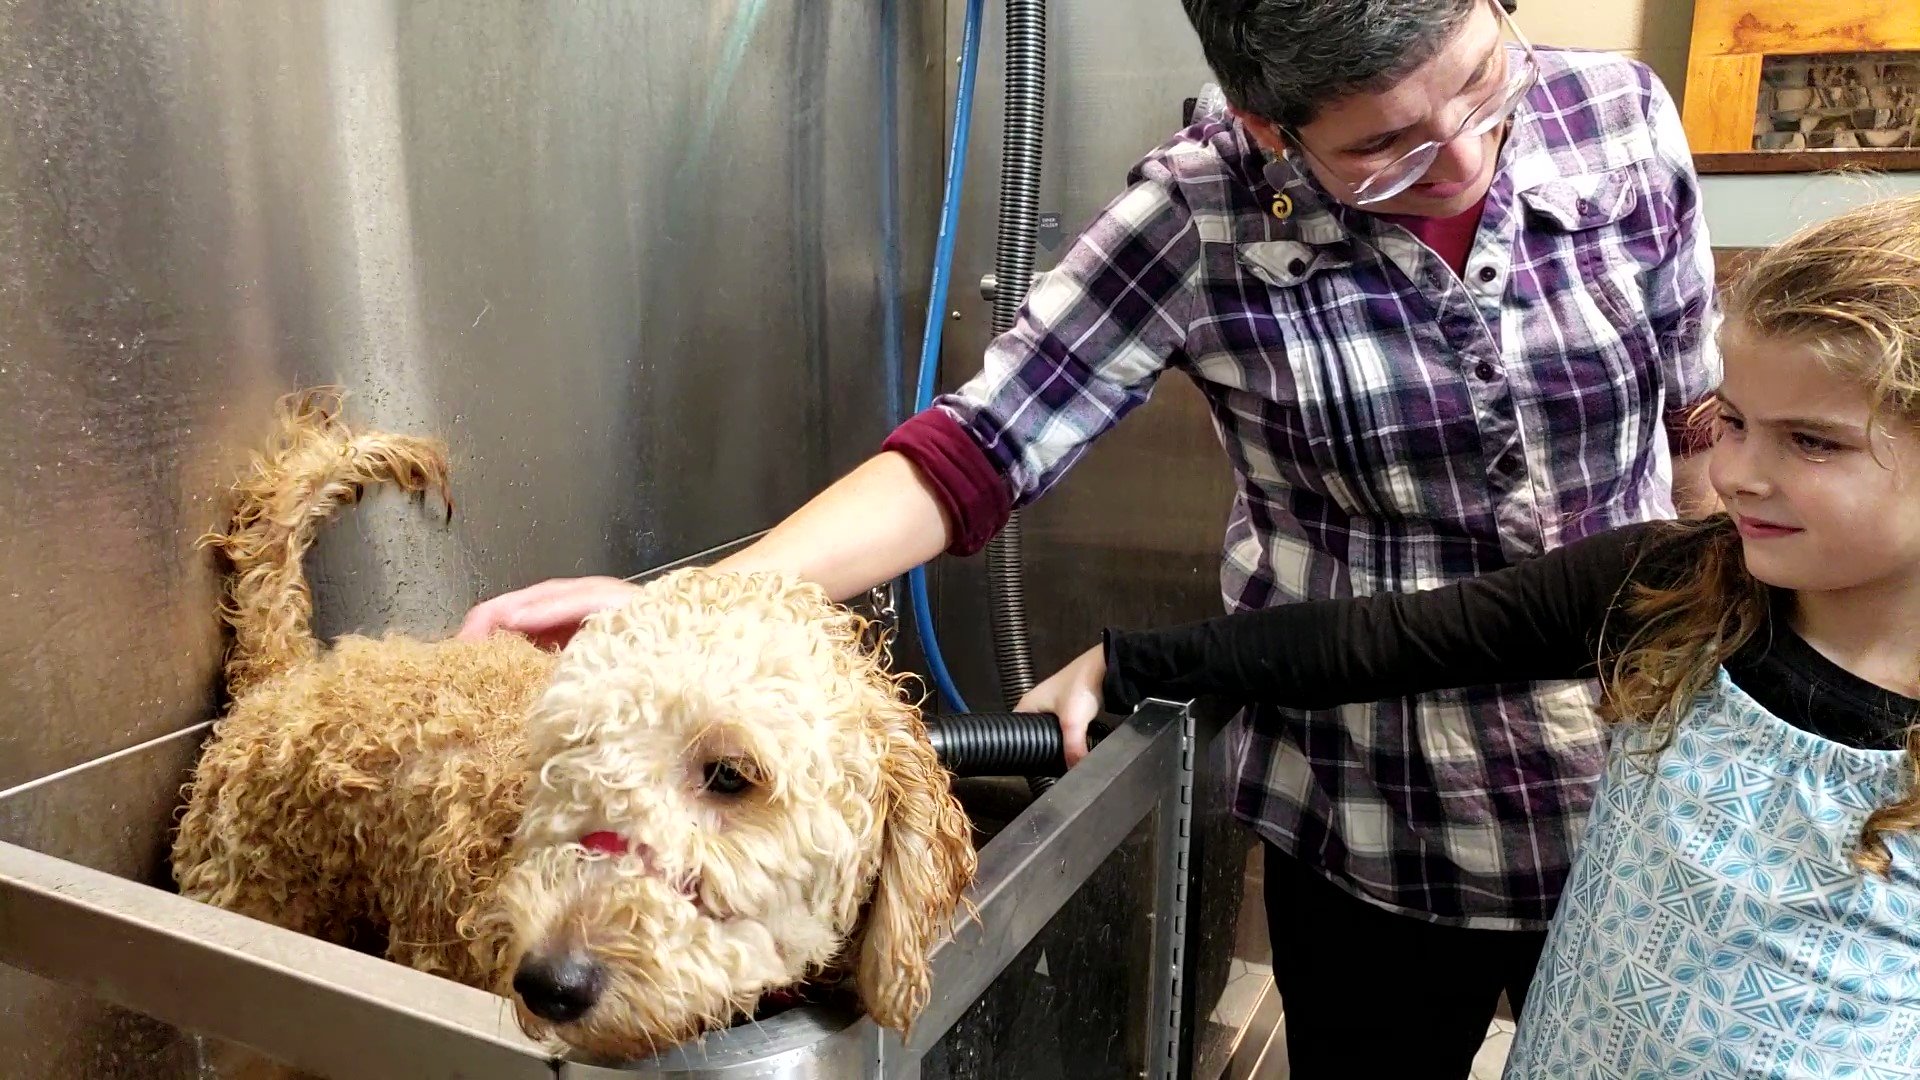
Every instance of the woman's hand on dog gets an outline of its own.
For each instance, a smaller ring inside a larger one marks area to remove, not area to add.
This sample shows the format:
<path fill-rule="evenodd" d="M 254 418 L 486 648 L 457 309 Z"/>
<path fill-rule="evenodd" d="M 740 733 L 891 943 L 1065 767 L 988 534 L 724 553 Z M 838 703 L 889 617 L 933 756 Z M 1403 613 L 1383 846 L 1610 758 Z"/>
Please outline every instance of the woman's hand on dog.
<path fill-rule="evenodd" d="M 484 601 L 469 611 L 457 636 L 460 640 L 477 641 L 501 630 L 522 634 L 544 648 L 563 649 L 589 615 L 624 603 L 638 591 L 638 586 L 611 576 L 562 579 L 552 579 Z"/>
<path fill-rule="evenodd" d="M 1103 648 L 1096 646 L 1081 655 L 1029 691 L 1016 706 L 1016 711 L 1024 713 L 1050 713 L 1057 716 L 1062 733 L 1066 765 L 1071 769 L 1088 753 L 1087 736 L 1089 725 L 1100 713 L 1102 705 L 1102 685 L 1106 673 Z"/>

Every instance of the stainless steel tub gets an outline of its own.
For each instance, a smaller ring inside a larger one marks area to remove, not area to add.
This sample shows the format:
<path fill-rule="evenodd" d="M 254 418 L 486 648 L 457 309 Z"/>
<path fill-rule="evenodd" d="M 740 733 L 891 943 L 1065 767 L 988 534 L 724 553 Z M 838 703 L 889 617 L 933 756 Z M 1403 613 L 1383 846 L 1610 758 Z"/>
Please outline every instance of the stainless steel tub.
<path fill-rule="evenodd" d="M 905 1041 L 848 1011 L 813 1006 L 712 1035 L 648 1061 L 613 1066 L 557 1057 L 522 1036 L 499 998 L 23 847 L 0 843 L 0 960 L 200 1035 L 339 1080 L 552 1077 L 848 1078 L 1042 1074 L 1177 1076 L 1182 1072 L 1181 974 L 1195 728 L 1189 707 L 1149 702 L 1048 793 L 1014 817 L 983 848 L 973 898 L 979 921 L 965 923 L 935 952 L 933 1000 Z M 8 797 L 58 802 L 58 786 L 88 780 L 79 769 Z M 1092 991 L 1104 1006 L 1059 1010 L 1058 995 Z M 181 754 L 172 738 L 138 749 L 134 754 Z"/>

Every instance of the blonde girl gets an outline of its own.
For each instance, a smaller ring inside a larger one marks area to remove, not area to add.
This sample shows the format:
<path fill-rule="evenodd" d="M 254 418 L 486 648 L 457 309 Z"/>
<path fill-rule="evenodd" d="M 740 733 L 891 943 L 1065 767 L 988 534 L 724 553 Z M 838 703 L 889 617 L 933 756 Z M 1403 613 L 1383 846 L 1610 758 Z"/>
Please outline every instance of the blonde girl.
<path fill-rule="evenodd" d="M 1884 1077 L 1920 1075 L 1920 747 L 1920 715 L 1920 195 L 1879 202 L 1804 230 L 1755 261 L 1727 292 L 1722 342 L 1725 366 L 1709 473 L 1725 512 L 1699 523 L 1651 523 L 1605 533 L 1484 578 L 1433 591 L 1299 604 L 1159 631 L 1115 633 L 1036 689 L 1021 708 L 1056 712 L 1075 747 L 1100 706 L 1124 712 L 1143 698 L 1215 695 L 1309 710 L 1497 681 L 1599 676 L 1614 735 L 1593 811 L 1522 1014 L 1507 1077 Z"/>

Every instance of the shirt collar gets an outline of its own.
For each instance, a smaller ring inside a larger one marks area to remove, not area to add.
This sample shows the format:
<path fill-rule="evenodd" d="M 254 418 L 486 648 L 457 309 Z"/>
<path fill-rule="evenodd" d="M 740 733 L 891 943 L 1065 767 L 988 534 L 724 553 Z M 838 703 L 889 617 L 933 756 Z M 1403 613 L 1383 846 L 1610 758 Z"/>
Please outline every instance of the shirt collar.
<path fill-rule="evenodd" d="M 1268 240 L 1295 240 L 1316 246 L 1338 244 L 1350 236 L 1348 209 L 1327 193 L 1310 171 L 1296 167 L 1291 161 L 1273 156 L 1257 143 L 1239 120 L 1231 115 L 1217 87 L 1210 84 L 1203 89 L 1196 106 L 1195 123 L 1217 122 L 1225 141 L 1222 156 L 1234 178 L 1254 191 L 1263 205 L 1269 206 Z M 1286 197 L 1286 217 L 1271 212 L 1281 194 Z"/>

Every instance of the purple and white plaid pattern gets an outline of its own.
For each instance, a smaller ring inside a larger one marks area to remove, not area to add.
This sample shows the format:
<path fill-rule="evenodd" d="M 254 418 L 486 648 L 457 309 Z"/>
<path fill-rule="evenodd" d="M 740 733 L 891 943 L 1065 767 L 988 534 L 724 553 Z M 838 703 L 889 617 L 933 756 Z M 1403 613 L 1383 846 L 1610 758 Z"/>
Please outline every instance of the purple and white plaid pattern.
<path fill-rule="evenodd" d="M 1047 492 L 1101 434 L 1146 399 L 1162 370 L 1183 369 L 1203 391 L 1238 480 L 1224 547 L 1223 594 L 1231 611 L 1307 599 L 1423 589 L 1494 570 L 1600 530 L 1674 514 L 1665 415 L 1704 397 L 1718 382 L 1711 255 L 1689 150 L 1672 100 L 1645 65 L 1605 54 L 1540 48 L 1543 77 L 1516 114 L 1462 279 L 1406 230 L 1333 202 L 1310 176 L 1269 160 L 1230 118 L 1215 110 L 1148 155 L 1054 270 L 1036 282 L 1018 325 L 991 346 L 983 373 L 939 401 L 988 453 L 1023 505 Z M 1603 761 L 1590 684 L 1506 685 L 1318 713 L 1258 708 L 1243 729 L 1236 812 L 1266 839 L 1326 869 L 1336 882 L 1376 904 L 1439 923 L 1513 929 L 1544 928 L 1562 888 Z M 1293 203 L 1289 218 L 1272 214 L 1276 182 Z"/>

